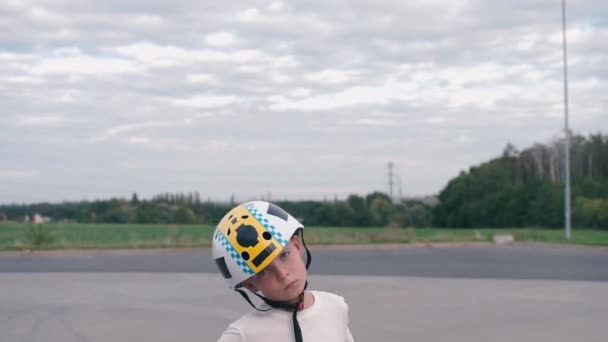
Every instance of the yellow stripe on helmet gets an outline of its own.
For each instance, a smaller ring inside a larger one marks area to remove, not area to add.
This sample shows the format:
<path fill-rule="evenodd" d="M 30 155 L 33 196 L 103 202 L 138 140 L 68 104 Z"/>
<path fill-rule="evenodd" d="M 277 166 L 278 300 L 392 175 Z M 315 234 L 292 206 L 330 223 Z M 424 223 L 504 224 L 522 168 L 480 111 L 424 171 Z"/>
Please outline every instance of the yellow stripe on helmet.
<path fill-rule="evenodd" d="M 270 264 L 283 248 L 279 243 L 263 225 L 244 207 L 241 205 L 234 209 L 219 222 L 218 229 L 232 245 L 242 258 L 256 274 Z"/>

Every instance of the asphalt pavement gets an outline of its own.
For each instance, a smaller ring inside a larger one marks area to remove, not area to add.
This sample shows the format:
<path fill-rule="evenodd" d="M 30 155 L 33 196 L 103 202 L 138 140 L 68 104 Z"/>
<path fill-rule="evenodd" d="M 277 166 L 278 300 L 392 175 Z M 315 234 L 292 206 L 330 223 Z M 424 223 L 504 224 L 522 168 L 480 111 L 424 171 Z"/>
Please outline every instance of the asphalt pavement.
<path fill-rule="evenodd" d="M 453 246 L 427 247 L 402 245 L 396 246 L 355 247 L 311 247 L 313 257 L 311 272 L 315 274 L 397 276 L 460 278 L 506 279 L 569 280 L 608 281 L 608 248 L 592 248 L 544 245 L 482 246 Z M 194 250 L 158 251 L 120 251 L 108 252 L 104 251 L 41 253 L 0 253 L 0 272 L 126 272 L 213 273 L 217 271 L 209 249 Z"/>
<path fill-rule="evenodd" d="M 350 327 L 356 341 L 411 342 L 421 341 L 480 342 L 548 341 L 555 342 L 603 342 L 607 340 L 608 304 L 608 283 L 579 281 L 467 279 L 401 277 L 312 275 L 309 280 L 310 289 L 330 291 L 344 296 L 350 308 Z M 2 273 L 0 277 L 0 342 L 130 342 L 135 341 L 158 342 L 174 341 L 185 342 L 216 341 L 227 324 L 252 309 L 240 296 L 228 289 L 219 274 L 195 273 Z"/>
<path fill-rule="evenodd" d="M 312 248 L 313 264 L 309 278 L 309 289 L 330 291 L 344 296 L 350 307 L 351 329 L 356 341 L 447 341 L 454 342 L 571 341 L 602 342 L 607 340 L 608 304 L 608 248 L 515 245 L 511 246 L 397 246 Z M 48 342 L 215 341 L 228 324 L 252 308 L 228 288 L 216 270 L 208 250 L 150 251 L 111 251 L 20 253 L 0 253 L 0 342 Z"/>

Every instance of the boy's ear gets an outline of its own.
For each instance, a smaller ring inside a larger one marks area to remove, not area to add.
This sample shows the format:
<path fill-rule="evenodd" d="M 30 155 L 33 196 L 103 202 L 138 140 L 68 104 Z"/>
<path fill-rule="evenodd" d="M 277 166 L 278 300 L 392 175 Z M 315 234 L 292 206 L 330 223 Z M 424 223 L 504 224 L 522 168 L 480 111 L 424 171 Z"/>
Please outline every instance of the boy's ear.
<path fill-rule="evenodd" d="M 301 238 L 298 234 L 294 234 L 296 235 L 293 235 L 290 241 L 296 249 L 302 258 L 303 256 L 304 258 L 304 250 Z"/>

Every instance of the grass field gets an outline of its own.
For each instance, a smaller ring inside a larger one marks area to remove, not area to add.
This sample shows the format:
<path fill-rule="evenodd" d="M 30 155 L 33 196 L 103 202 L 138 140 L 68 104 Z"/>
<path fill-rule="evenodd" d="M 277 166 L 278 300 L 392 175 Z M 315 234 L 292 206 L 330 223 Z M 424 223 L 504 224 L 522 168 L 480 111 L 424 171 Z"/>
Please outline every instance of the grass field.
<path fill-rule="evenodd" d="M 47 249 L 97 249 L 209 247 L 214 227 L 207 225 L 175 225 L 169 224 L 157 225 L 119 224 L 46 224 L 37 226 L 28 224 L 0 222 L 0 250 Z M 570 243 L 565 240 L 563 230 L 533 229 L 464 229 L 410 228 L 404 229 L 392 228 L 306 227 L 305 241 L 312 245 L 351 244 L 405 243 L 426 242 L 490 242 L 494 233 L 512 234 L 516 241 L 530 241 L 552 243 L 566 243 L 584 245 L 608 246 L 608 231 L 574 229 Z"/>

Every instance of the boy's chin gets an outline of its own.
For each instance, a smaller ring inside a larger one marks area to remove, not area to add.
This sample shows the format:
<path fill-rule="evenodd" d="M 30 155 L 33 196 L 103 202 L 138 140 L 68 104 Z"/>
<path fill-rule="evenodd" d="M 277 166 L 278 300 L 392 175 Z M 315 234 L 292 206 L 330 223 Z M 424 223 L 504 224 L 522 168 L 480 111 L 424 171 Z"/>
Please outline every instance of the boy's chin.
<path fill-rule="evenodd" d="M 287 302 L 294 303 L 298 301 L 298 298 L 300 294 L 304 291 L 304 284 L 297 284 L 297 286 L 291 289 L 286 290 L 282 293 L 278 294 L 275 296 L 271 296 L 264 294 L 265 297 L 269 299 L 274 301 Z"/>
<path fill-rule="evenodd" d="M 289 297 L 285 300 L 292 302 L 297 302 L 300 295 L 304 290 L 305 285 L 305 281 L 304 283 L 300 283 L 295 286 L 294 288 L 287 290 L 286 297 Z"/>

